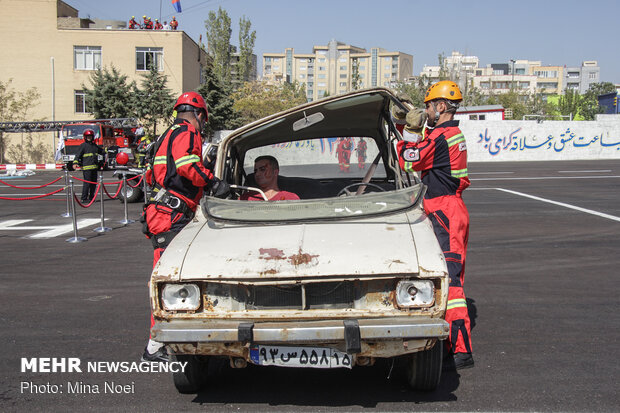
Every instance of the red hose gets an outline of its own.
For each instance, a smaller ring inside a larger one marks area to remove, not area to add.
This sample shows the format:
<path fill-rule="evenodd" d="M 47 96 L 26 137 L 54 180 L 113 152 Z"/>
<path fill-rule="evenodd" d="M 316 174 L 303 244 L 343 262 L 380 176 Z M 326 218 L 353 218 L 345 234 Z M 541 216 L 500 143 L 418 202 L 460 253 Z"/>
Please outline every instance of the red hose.
<path fill-rule="evenodd" d="M 47 184 L 41 185 L 40 186 L 24 187 L 12 185 L 8 183 L 1 180 L 0 179 L 0 183 L 1 183 L 10 187 L 18 189 L 26 189 L 24 190 L 31 189 L 39 189 L 48 186 L 57 182 L 61 179 L 62 179 L 62 176 Z"/>
<path fill-rule="evenodd" d="M 5 200 L 15 200 L 19 201 L 24 200 L 30 200 L 37 199 L 45 197 L 50 196 L 59 192 L 64 191 L 66 187 L 64 187 L 50 193 L 36 196 L 21 198 L 1 197 L 0 198 L 0 199 Z"/>

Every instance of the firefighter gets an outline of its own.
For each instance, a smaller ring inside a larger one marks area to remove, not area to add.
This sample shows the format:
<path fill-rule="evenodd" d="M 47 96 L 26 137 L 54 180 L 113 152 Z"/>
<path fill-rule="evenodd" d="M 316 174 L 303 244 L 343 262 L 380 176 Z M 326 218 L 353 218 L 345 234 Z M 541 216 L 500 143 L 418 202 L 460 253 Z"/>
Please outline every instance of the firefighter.
<path fill-rule="evenodd" d="M 139 23 L 135 20 L 135 16 L 131 16 L 133 17 L 129 20 L 129 29 L 135 29 L 140 27 Z"/>
<path fill-rule="evenodd" d="M 164 27 L 163 26 L 159 21 L 158 19 L 155 19 L 155 23 L 154 28 L 156 30 L 160 30 Z"/>
<path fill-rule="evenodd" d="M 142 29 L 146 29 L 147 27 L 147 22 L 148 20 L 146 15 L 143 15 L 142 20 L 143 18 L 143 23 L 140 28 Z"/>
<path fill-rule="evenodd" d="M 169 24 L 171 29 L 173 30 L 177 30 L 178 24 L 178 20 L 177 22 L 175 16 L 173 16 L 173 18 Z"/>
<path fill-rule="evenodd" d="M 136 151 L 138 155 L 138 167 L 142 168 L 145 167 L 145 159 L 148 147 L 152 142 L 152 141 L 149 135 L 143 135 L 140 139 L 138 145 L 136 149 Z"/>
<path fill-rule="evenodd" d="M 367 144 L 364 138 L 360 138 L 360 140 L 355 150 L 357 154 L 358 162 L 358 168 L 360 169 L 364 169 L 365 167 L 366 156 L 367 148 Z"/>
<path fill-rule="evenodd" d="M 208 118 L 207 106 L 201 95 L 195 92 L 185 92 L 177 99 L 174 108 L 177 114 L 174 124 L 163 133 L 154 146 L 152 164 L 148 166 L 146 174 L 147 182 L 153 189 L 153 196 L 145 208 L 143 218 L 145 235 L 151 239 L 154 249 L 154 266 L 169 243 L 184 226 L 191 221 L 205 187 L 209 186 L 214 196 L 224 197 L 229 191 L 227 184 L 215 178 L 211 170 L 204 167 L 202 157 L 202 142 L 201 133 Z M 150 339 L 142 358 L 143 361 L 167 361 L 168 355 L 163 344 Z M 155 324 L 151 315 L 151 327 Z"/>
<path fill-rule="evenodd" d="M 145 28 L 149 30 L 152 30 L 153 28 L 153 22 L 151 18 L 149 17 L 148 17 L 145 23 Z"/>
<path fill-rule="evenodd" d="M 84 142 L 79 146 L 78 151 L 73 162 L 74 166 L 79 165 L 83 172 L 83 178 L 84 180 L 82 189 L 81 200 L 83 202 L 90 202 L 95 195 L 97 183 L 99 167 L 103 160 L 104 150 L 94 142 L 95 134 L 92 129 L 86 129 L 83 134 Z"/>
<path fill-rule="evenodd" d="M 349 172 L 350 164 L 350 158 L 352 147 L 352 140 L 348 137 L 340 138 L 337 148 L 336 152 L 337 154 L 340 171 L 345 172 Z"/>
<path fill-rule="evenodd" d="M 465 139 L 458 126 L 459 122 L 453 119 L 462 97 L 459 87 L 453 81 L 441 81 L 430 86 L 424 98 L 427 128 L 423 130 L 421 139 L 401 140 L 397 146 L 400 167 L 406 172 L 420 171 L 422 181 L 428 188 L 424 196 L 424 208 L 432 223 L 434 231 L 444 254 L 450 278 L 446 320 L 450 325 L 450 334 L 446 344 L 448 351 L 445 359 L 446 367 L 459 369 L 473 367 L 474 363 L 472 355 L 470 322 L 463 288 L 465 263 L 469 228 L 469 215 L 462 198 L 462 191 L 470 185 L 467 169 L 467 152 Z M 421 129 L 424 123 L 421 109 L 413 109 L 407 115 L 407 129 L 415 131 Z"/>

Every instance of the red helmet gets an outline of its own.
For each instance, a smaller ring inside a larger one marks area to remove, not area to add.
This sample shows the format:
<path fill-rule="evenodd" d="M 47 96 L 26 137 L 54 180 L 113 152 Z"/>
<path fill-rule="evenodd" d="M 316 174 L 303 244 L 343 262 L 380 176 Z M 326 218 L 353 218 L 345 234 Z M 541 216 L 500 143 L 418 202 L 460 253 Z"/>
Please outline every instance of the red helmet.
<path fill-rule="evenodd" d="M 198 92 L 184 92 L 177 100 L 173 108 L 179 112 L 187 111 L 188 108 L 183 107 L 183 105 L 188 105 L 193 107 L 199 110 L 204 110 L 206 116 L 205 121 L 208 120 L 208 112 L 206 103 L 203 98 Z"/>
<path fill-rule="evenodd" d="M 89 136 L 90 137 L 94 139 L 95 134 L 93 130 L 91 129 L 86 129 L 83 134 L 83 138 L 86 140 Z"/>

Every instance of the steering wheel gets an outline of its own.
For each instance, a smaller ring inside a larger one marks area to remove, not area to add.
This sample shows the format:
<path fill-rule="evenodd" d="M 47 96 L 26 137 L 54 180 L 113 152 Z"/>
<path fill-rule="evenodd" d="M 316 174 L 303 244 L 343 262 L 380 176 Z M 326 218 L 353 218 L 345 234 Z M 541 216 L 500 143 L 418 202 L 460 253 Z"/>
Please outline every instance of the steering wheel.
<path fill-rule="evenodd" d="M 371 183 L 357 182 L 359 183 L 355 183 L 348 185 L 338 192 L 337 196 L 342 196 L 340 195 L 346 194 L 346 196 L 350 196 L 357 195 L 357 193 L 354 193 L 350 191 L 351 188 L 365 186 L 369 186 L 380 191 L 385 192 L 385 189 L 380 186 L 376 184 Z"/>

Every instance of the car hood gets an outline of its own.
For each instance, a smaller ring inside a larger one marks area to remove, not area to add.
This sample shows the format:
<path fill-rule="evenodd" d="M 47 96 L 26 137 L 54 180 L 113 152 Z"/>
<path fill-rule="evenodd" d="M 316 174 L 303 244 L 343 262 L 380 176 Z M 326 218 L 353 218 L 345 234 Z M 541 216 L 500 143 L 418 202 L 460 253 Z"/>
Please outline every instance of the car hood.
<path fill-rule="evenodd" d="M 215 279 L 220 280 L 249 280 L 286 279 L 306 277 L 349 277 L 353 275 L 367 276 L 422 273 L 426 276 L 443 276 L 445 272 L 445 263 L 441 254 L 427 252 L 439 250 L 428 218 L 418 209 L 410 212 L 365 219 L 279 225 L 221 223 L 211 220 L 200 226 L 192 225 L 175 238 L 158 264 L 154 274 L 178 281 Z M 423 257 L 424 263 L 419 262 L 418 256 Z"/>

